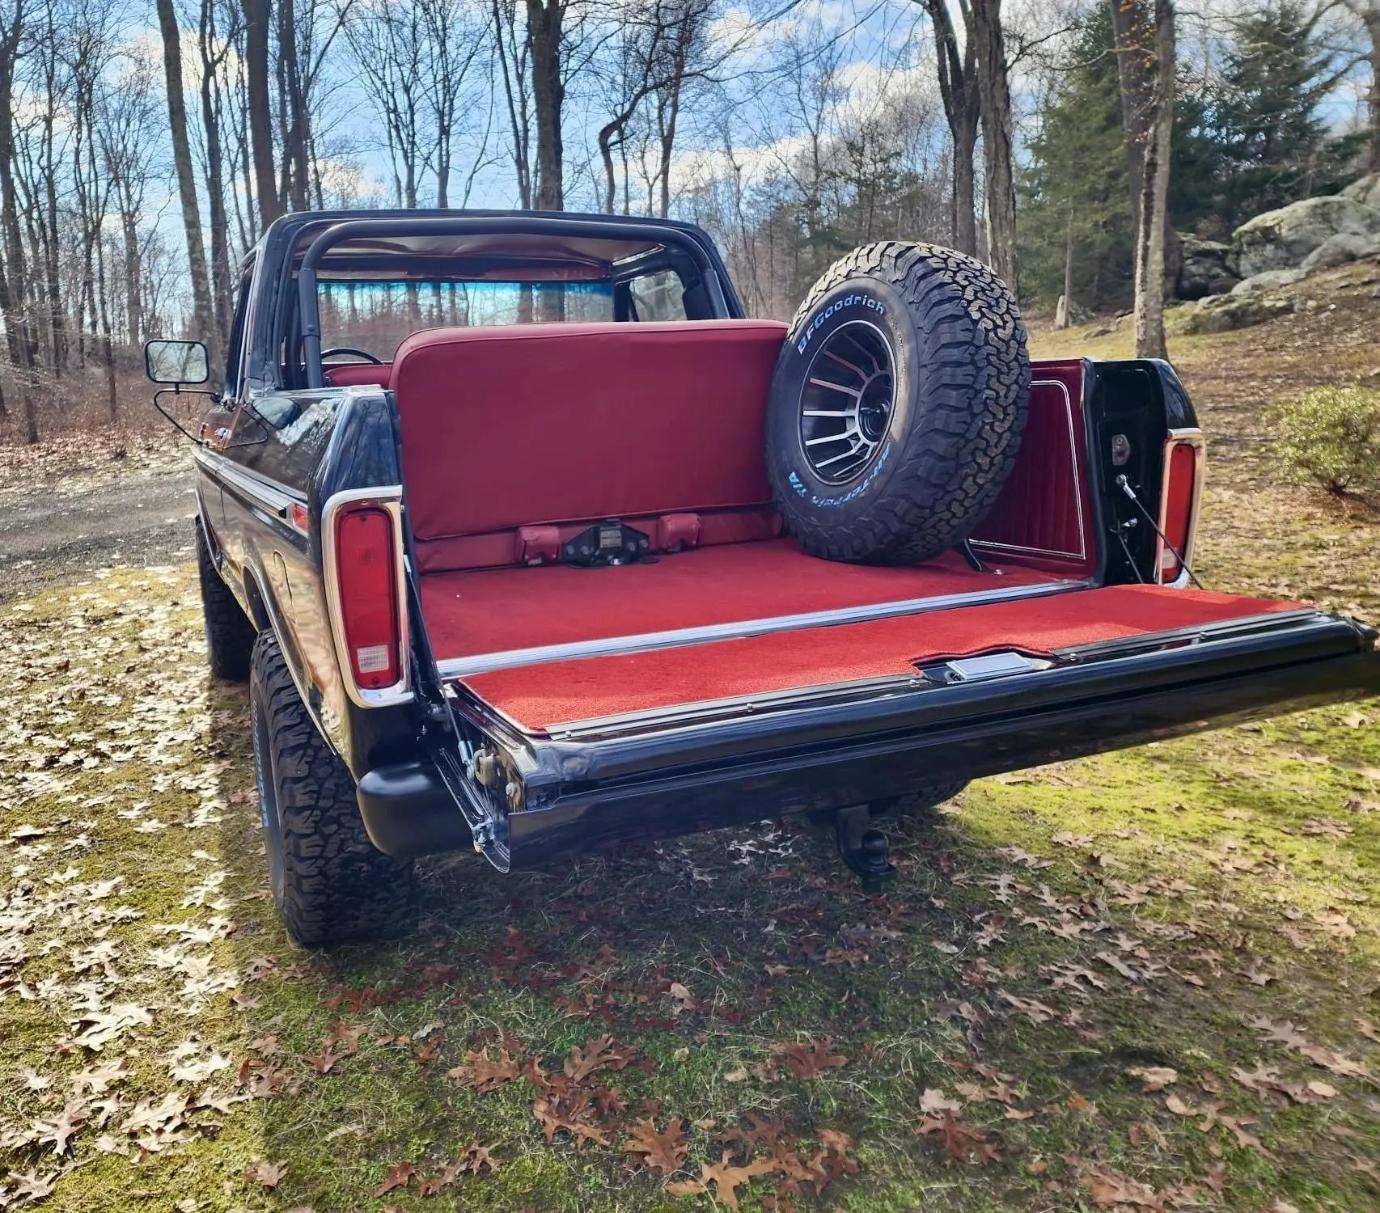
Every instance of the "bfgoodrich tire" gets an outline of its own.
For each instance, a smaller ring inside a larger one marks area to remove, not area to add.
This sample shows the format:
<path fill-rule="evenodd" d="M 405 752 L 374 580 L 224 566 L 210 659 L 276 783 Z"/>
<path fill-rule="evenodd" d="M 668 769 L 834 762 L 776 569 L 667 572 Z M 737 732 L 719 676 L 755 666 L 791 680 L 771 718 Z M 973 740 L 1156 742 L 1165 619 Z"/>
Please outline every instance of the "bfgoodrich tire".
<path fill-rule="evenodd" d="M 302 946 L 314 947 L 356 940 L 398 937 L 412 931 L 416 920 L 416 898 L 412 864 L 389 858 L 377 850 L 367 837 L 348 770 L 321 737 L 300 698 L 272 632 L 264 632 L 254 644 L 250 684 L 255 770 L 274 901 L 290 936 Z"/>
<path fill-rule="evenodd" d="M 209 665 L 213 676 L 228 681 L 245 682 L 249 675 L 251 649 L 255 638 L 255 629 L 217 570 L 208 545 L 202 522 L 198 519 L 194 524 L 196 529 L 196 550 Z"/>
<path fill-rule="evenodd" d="M 846 561 L 903 564 L 923 561 L 965 540 L 992 506 L 1014 463 L 1025 424 L 1030 372 L 1025 333 L 1012 292 L 985 266 L 971 257 L 932 245 L 885 242 L 861 247 L 834 264 L 816 283 L 795 316 L 775 370 L 768 412 L 767 463 L 775 499 L 788 529 L 811 554 Z"/>

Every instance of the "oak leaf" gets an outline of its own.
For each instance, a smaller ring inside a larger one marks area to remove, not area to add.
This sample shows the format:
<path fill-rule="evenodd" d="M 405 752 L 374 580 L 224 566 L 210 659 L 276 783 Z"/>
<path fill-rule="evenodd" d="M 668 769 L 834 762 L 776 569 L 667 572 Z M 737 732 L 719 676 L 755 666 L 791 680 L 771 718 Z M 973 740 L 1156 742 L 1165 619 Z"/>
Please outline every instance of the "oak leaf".
<path fill-rule="evenodd" d="M 634 1122 L 627 1142 L 624 1146 L 624 1153 L 641 1156 L 640 1161 L 643 1166 L 668 1176 L 680 1168 L 688 1152 L 683 1121 L 676 1119 L 670 1121 L 664 1131 L 658 1131 L 654 1120 L 646 1118 Z"/>
<path fill-rule="evenodd" d="M 371 1192 L 371 1196 L 376 1199 L 396 1189 L 408 1187 L 416 1171 L 415 1166 L 410 1162 L 404 1161 L 395 1165 L 389 1169 L 383 1182 Z"/>
<path fill-rule="evenodd" d="M 260 1185 L 266 1190 L 272 1190 L 276 1188 L 285 1176 L 287 1169 L 286 1164 L 270 1162 L 266 1160 L 258 1160 L 245 1169 L 244 1174 L 245 1178 Z"/>
<path fill-rule="evenodd" d="M 731 1210 L 739 1210 L 738 1190 L 755 1178 L 770 1173 L 776 1169 L 774 1163 L 766 1159 L 753 1160 L 743 1166 L 732 1164 L 730 1152 L 724 1151 L 718 1164 L 706 1162 L 702 1164 L 700 1177 L 696 1180 L 667 1185 L 666 1191 L 672 1196 L 689 1196 L 707 1193 L 711 1182 L 715 1186 L 717 1198 Z"/>
<path fill-rule="evenodd" d="M 803 1044 L 791 1044 L 782 1049 L 788 1070 L 796 1077 L 802 1079 L 812 1079 L 822 1073 L 827 1069 L 841 1067 L 847 1064 L 846 1056 L 829 1053 L 829 1041 L 811 1041 Z"/>

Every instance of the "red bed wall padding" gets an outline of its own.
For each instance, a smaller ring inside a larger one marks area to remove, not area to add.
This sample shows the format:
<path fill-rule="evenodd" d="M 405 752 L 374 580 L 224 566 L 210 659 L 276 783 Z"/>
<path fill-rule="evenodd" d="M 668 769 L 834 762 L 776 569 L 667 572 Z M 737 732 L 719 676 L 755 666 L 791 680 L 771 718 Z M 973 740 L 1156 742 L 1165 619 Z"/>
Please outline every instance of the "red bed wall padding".
<path fill-rule="evenodd" d="M 763 460 L 765 400 L 785 325 L 765 321 L 699 321 L 693 322 L 568 324 L 436 329 L 413 334 L 401 344 L 394 358 L 392 385 L 398 401 L 409 518 L 420 548 L 434 548 L 424 567 L 458 567 L 446 551 L 447 541 L 536 525 L 764 506 L 770 499 Z"/>
<path fill-rule="evenodd" d="M 536 731 L 575 721 L 716 699 L 825 685 L 856 679 L 914 673 L 915 665 L 998 650 L 1017 650 L 1033 656 L 1047 655 L 1051 650 L 1295 608 L 1299 604 L 1156 586 L 1120 586 L 861 623 L 808 629 L 627 655 L 572 660 L 492 671 L 463 679 L 471 691 L 525 728 Z"/>
<path fill-rule="evenodd" d="M 1009 559 L 1061 569 L 1068 575 L 1088 576 L 1095 572 L 1096 550 L 1091 531 L 1095 514 L 1087 456 L 1086 424 L 1083 403 L 1083 364 L 1079 359 L 1033 363 L 1027 424 L 1015 465 L 993 508 L 974 534 L 974 542 L 994 559 Z"/>

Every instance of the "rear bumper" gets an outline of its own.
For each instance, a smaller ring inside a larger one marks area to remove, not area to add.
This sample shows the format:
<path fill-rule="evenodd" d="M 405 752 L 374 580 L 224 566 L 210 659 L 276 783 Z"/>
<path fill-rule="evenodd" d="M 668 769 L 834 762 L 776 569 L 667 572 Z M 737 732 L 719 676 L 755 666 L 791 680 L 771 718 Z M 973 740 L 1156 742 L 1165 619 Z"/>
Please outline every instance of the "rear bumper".
<path fill-rule="evenodd" d="M 1244 626 L 1208 638 L 1160 635 L 1153 645 L 1099 646 L 1067 655 L 1066 663 L 1044 670 L 964 685 L 937 686 L 916 678 L 835 690 L 787 704 L 743 703 L 707 716 L 592 723 L 589 729 L 549 738 L 519 734 L 491 718 L 467 720 L 501 745 L 506 765 L 523 780 L 524 809 L 493 814 L 490 858 L 502 868 L 534 866 L 560 855 L 634 839 L 665 837 L 805 810 L 833 808 L 899 794 L 936 780 L 979 777 L 1120 748 L 1380 692 L 1380 661 L 1373 631 L 1350 620 L 1305 612 L 1302 617 Z M 472 845 L 467 818 L 429 760 L 370 772 L 359 784 L 359 803 L 372 840 L 388 854 L 403 856 Z"/>
<path fill-rule="evenodd" d="M 415 760 L 373 769 L 365 774 L 357 783 L 357 799 L 366 830 L 373 844 L 387 855 L 402 858 L 469 847 L 473 841 L 469 825 L 429 760 Z"/>

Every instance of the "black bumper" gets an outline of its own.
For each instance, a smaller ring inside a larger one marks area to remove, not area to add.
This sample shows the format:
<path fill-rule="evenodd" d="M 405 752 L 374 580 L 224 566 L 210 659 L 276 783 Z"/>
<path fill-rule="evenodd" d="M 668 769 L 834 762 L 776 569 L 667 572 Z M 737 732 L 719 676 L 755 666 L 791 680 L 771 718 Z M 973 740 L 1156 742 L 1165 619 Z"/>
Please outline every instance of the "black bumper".
<path fill-rule="evenodd" d="M 747 704 L 736 716 L 682 725 L 603 726 L 587 736 L 539 738 L 493 731 L 525 783 L 526 809 L 494 817 L 505 866 L 526 867 L 566 854 L 634 838 L 665 837 L 805 810 L 833 808 L 903 793 L 930 781 L 987 776 L 1380 692 L 1380 657 L 1374 652 L 1375 632 L 1349 620 L 1312 614 L 1303 620 L 1197 643 L 1172 643 L 1147 651 L 1099 651 L 1049 670 L 960 686 L 901 686 L 860 699 L 855 694 L 762 712 Z M 392 855 L 416 854 L 471 844 L 466 820 L 429 762 L 368 774 L 360 785 L 360 804 L 372 839 Z"/>

